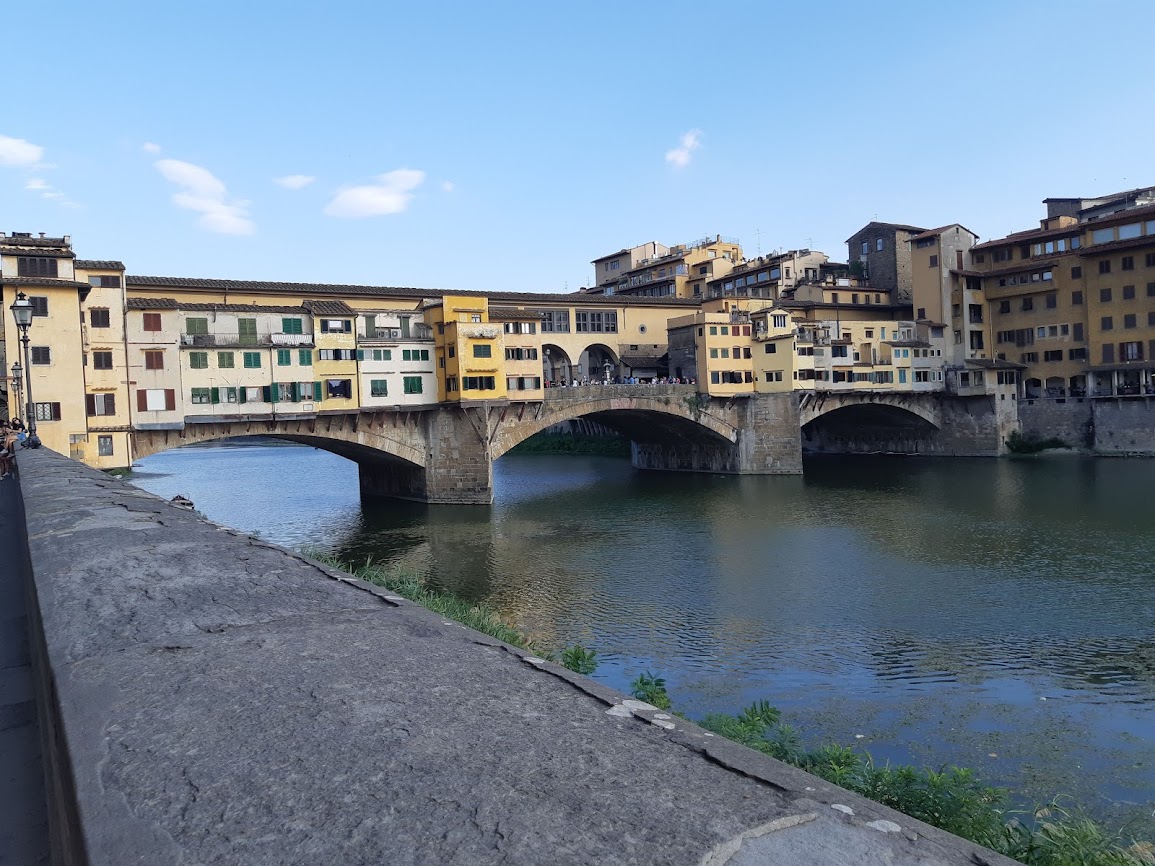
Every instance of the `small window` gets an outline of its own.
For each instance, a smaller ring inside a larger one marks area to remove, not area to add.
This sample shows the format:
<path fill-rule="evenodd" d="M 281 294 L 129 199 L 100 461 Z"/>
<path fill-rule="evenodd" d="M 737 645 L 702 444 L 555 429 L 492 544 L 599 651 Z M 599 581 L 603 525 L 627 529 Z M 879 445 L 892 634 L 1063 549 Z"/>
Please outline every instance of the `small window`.
<path fill-rule="evenodd" d="M 403 377 L 403 392 L 406 394 L 423 394 L 423 383 L 421 377 L 414 376 Z M 489 380 L 492 381 L 492 376 Z"/>
<path fill-rule="evenodd" d="M 1099 274 L 1107 274 L 1111 272 L 1111 264 L 1110 260 L 1103 260 L 1099 262 Z"/>
<path fill-rule="evenodd" d="M 1124 329 L 1131 329 L 1137 327 L 1136 314 L 1126 314 L 1124 317 Z"/>
<path fill-rule="evenodd" d="M 876 251 L 882 251 L 884 246 L 884 241 L 881 237 L 876 240 Z"/>
<path fill-rule="evenodd" d="M 473 344 L 473 357 L 478 358 L 488 358 L 492 357 L 492 347 L 487 344 Z"/>
<path fill-rule="evenodd" d="M 1105 316 L 1101 318 L 1101 331 L 1109 331 L 1113 329 L 1113 318 L 1110 316 Z"/>
<path fill-rule="evenodd" d="M 261 354 L 258 352 L 243 352 L 243 367 L 249 369 L 261 368 Z"/>
<path fill-rule="evenodd" d="M 939 259 L 938 255 L 932 255 L 929 259 L 929 266 L 932 268 L 937 268 L 939 263 Z"/>
<path fill-rule="evenodd" d="M 114 452 L 113 437 L 110 435 L 98 435 L 97 439 L 98 449 L 98 456 L 106 457 L 107 456 L 113 456 Z"/>
<path fill-rule="evenodd" d="M 381 379 L 375 379 L 370 381 L 370 394 L 374 397 L 384 397 L 388 396 L 387 380 Z"/>
<path fill-rule="evenodd" d="M 312 350 L 308 349 L 300 349 L 298 352 L 298 362 L 300 366 L 312 366 Z"/>
<path fill-rule="evenodd" d="M 1082 279 L 1082 270 L 1081 266 L 1073 266 L 1071 269 L 1071 279 Z"/>
<path fill-rule="evenodd" d="M 143 313 L 143 330 L 147 332 L 158 332 L 162 330 L 162 325 L 161 314 L 157 313 Z"/>
<path fill-rule="evenodd" d="M 164 354 L 163 350 L 150 350 L 144 352 L 145 370 L 159 370 L 164 369 Z"/>
<path fill-rule="evenodd" d="M 218 368 L 225 369 L 229 369 L 234 368 L 234 353 L 230 351 L 230 352 L 217 352 L 218 362 Z"/>
<path fill-rule="evenodd" d="M 291 366 L 292 361 L 291 358 L 291 349 L 277 349 L 277 366 Z"/>
<path fill-rule="evenodd" d="M 1122 295 L 1124 300 L 1131 300 L 1135 298 L 1135 285 L 1125 285 L 1122 289 Z"/>
<path fill-rule="evenodd" d="M 95 351 L 93 354 L 93 369 L 104 370 L 113 369 L 113 353 L 110 351 Z"/>
<path fill-rule="evenodd" d="M 34 365 L 51 365 L 51 351 L 50 347 L 43 347 L 33 346 L 31 349 L 31 363 Z"/>
<path fill-rule="evenodd" d="M 1121 262 L 1121 270 L 1126 271 L 1134 270 L 1134 260 L 1133 256 L 1123 256 Z"/>
<path fill-rule="evenodd" d="M 94 308 L 89 311 L 89 321 L 92 328 L 106 328 L 110 327 L 110 311 L 107 309 Z"/>
<path fill-rule="evenodd" d="M 60 402 L 48 402 L 46 403 L 35 403 L 34 409 L 35 415 L 37 421 L 56 421 L 61 420 Z"/>
<path fill-rule="evenodd" d="M 190 369 L 208 369 L 208 352 L 189 352 Z"/>
<path fill-rule="evenodd" d="M 289 334 L 299 335 L 303 334 L 303 326 L 302 319 L 298 318 L 282 318 L 282 333 Z"/>
<path fill-rule="evenodd" d="M 1100 288 L 1100 302 L 1112 302 L 1112 289 L 1108 287 L 1109 288 Z"/>
<path fill-rule="evenodd" d="M 185 319 L 185 333 L 189 335 L 208 335 L 208 319 L 200 317 L 190 317 Z"/>

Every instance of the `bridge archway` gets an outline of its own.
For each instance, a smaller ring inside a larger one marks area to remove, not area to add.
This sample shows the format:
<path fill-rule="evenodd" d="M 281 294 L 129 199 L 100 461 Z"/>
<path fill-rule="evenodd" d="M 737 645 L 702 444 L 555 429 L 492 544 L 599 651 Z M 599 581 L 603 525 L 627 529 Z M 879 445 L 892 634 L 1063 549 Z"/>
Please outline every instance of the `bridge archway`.
<path fill-rule="evenodd" d="M 608 346 L 602 343 L 592 343 L 583 350 L 579 359 L 580 376 L 593 381 L 599 381 L 612 380 L 620 374 L 620 361 L 616 353 Z"/>
<path fill-rule="evenodd" d="M 555 383 L 570 382 L 573 378 L 573 363 L 567 352 L 557 344 L 543 343 L 542 353 L 543 373 L 543 381 Z"/>
<path fill-rule="evenodd" d="M 900 453 L 913 454 L 938 452 L 941 421 L 936 412 L 921 404 L 866 401 L 838 402 L 820 410 L 802 414 L 802 444 L 804 453 Z"/>

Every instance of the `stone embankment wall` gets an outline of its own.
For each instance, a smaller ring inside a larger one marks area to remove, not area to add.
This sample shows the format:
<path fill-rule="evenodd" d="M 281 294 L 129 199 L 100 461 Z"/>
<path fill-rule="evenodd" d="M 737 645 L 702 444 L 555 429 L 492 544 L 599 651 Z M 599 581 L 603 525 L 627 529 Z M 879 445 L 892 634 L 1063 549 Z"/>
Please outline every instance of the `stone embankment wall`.
<path fill-rule="evenodd" d="M 1024 437 L 1034 439 L 1058 438 L 1072 447 L 1091 449 L 1102 454 L 1128 454 L 1155 455 L 1155 399 L 1144 397 L 1122 398 L 1068 398 L 1062 399 L 1040 398 L 1020 401 L 1019 412 Z"/>
<path fill-rule="evenodd" d="M 43 448 L 19 455 L 28 547 L 5 556 L 28 556 L 34 657 L 50 770 L 54 864 L 105 866 L 216 863 L 293 866 L 446 863 L 515 866 L 604 863 L 669 864 L 880 862 L 932 866 L 1012 866 L 1012 861 L 723 739 L 563 668 L 448 621 L 379 588 L 211 522 Z"/>

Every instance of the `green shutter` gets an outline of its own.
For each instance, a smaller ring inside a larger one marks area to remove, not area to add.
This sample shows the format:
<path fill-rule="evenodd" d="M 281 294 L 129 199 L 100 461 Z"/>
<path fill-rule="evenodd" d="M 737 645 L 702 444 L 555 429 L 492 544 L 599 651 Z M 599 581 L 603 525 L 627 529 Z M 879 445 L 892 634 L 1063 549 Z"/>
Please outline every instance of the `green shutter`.
<path fill-rule="evenodd" d="M 275 402 L 275 395 L 273 392 L 273 386 L 261 386 L 263 402 L 269 402 L 267 403 Z"/>
<path fill-rule="evenodd" d="M 218 404 L 220 401 L 220 389 L 217 387 L 212 387 L 210 397 L 212 404 Z"/>
<path fill-rule="evenodd" d="M 320 402 L 323 396 L 322 389 L 322 384 L 319 382 L 314 382 L 314 399 L 316 402 Z"/>
<path fill-rule="evenodd" d="M 308 349 L 299 349 L 299 362 L 301 366 L 312 366 L 312 351 Z"/>
<path fill-rule="evenodd" d="M 356 359 L 359 361 L 365 361 L 364 353 L 364 349 L 358 349 L 356 352 Z"/>
<path fill-rule="evenodd" d="M 406 339 L 410 338 L 410 317 L 406 316 L 402 316 L 400 319 L 401 329 L 401 334 L 402 338 Z"/>
<path fill-rule="evenodd" d="M 238 403 L 247 403 L 247 388 L 242 386 L 237 387 L 238 399 Z"/>

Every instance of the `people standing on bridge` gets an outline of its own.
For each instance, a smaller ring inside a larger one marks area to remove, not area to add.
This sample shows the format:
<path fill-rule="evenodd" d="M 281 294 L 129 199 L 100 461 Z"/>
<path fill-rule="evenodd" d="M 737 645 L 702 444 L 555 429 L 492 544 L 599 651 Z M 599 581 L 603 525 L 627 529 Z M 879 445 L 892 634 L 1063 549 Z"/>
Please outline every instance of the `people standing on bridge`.
<path fill-rule="evenodd" d="M 8 422 L 3 422 L 0 426 L 0 480 L 6 479 L 13 474 L 15 467 L 15 450 L 18 442 L 17 435 Z"/>

